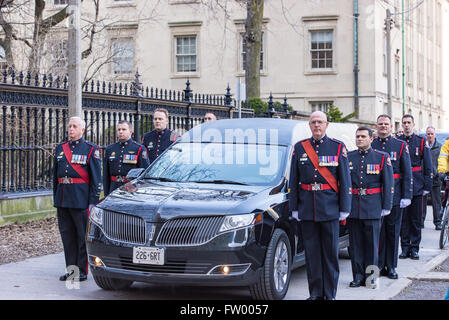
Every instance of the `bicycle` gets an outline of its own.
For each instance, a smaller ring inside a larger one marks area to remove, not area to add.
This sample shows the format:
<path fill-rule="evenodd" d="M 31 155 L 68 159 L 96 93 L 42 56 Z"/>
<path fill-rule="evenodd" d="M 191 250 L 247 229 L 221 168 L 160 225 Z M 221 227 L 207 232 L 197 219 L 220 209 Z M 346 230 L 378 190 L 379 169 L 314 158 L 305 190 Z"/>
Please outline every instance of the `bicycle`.
<path fill-rule="evenodd" d="M 442 222 L 442 228 L 440 233 L 440 237 L 439 244 L 440 249 L 443 249 L 448 241 L 449 237 L 449 204 L 447 204 L 444 209 L 443 213 Z"/>

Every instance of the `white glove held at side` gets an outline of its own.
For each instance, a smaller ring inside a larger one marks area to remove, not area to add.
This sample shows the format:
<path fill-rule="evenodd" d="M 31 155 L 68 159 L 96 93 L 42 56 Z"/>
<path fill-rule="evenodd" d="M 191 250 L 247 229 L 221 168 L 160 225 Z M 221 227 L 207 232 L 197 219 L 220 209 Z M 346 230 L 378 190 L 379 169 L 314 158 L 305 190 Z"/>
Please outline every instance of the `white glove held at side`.
<path fill-rule="evenodd" d="M 298 221 L 301 221 L 298 216 L 298 211 L 292 211 L 292 217 Z"/>
<path fill-rule="evenodd" d="M 350 214 L 351 213 L 341 212 L 340 213 L 339 221 L 341 221 L 347 218 Z"/>
<path fill-rule="evenodd" d="M 381 216 L 383 217 L 389 215 L 391 211 L 389 210 L 384 210 L 384 208 L 381 212 Z"/>
<path fill-rule="evenodd" d="M 410 205 L 411 203 L 411 199 L 401 199 L 400 202 L 400 208 L 404 208 Z"/>

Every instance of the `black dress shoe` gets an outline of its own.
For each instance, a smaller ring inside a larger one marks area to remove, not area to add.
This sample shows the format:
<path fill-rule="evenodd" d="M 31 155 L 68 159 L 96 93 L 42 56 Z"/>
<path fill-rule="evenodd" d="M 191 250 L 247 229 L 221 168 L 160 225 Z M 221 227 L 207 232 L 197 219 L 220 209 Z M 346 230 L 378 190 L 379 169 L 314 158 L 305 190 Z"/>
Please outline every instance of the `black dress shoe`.
<path fill-rule="evenodd" d="M 363 286 L 364 284 L 364 282 L 360 280 L 355 280 L 351 282 L 350 282 L 349 286 L 353 288 Z"/>
<path fill-rule="evenodd" d="M 379 275 L 382 276 L 388 276 L 388 270 L 385 268 L 381 269 L 381 270 Z"/>
<path fill-rule="evenodd" d="M 79 280 L 80 282 L 88 280 L 87 279 L 87 275 L 83 273 L 82 272 L 79 276 Z"/>
<path fill-rule="evenodd" d="M 307 300 L 325 300 L 323 299 L 325 298 L 316 296 L 312 296 L 306 299 Z"/>
<path fill-rule="evenodd" d="M 435 230 L 442 230 L 442 226 L 441 225 L 437 225 L 436 227 L 435 225 Z"/>
<path fill-rule="evenodd" d="M 405 252 L 401 252 L 400 256 L 399 254 L 399 259 L 405 259 L 411 256 L 410 253 Z"/>
<path fill-rule="evenodd" d="M 411 254 L 411 259 L 415 260 L 419 260 L 419 257 L 418 252 L 414 251 L 412 251 Z"/>
<path fill-rule="evenodd" d="M 61 276 L 60 276 L 59 280 L 62 281 L 66 281 L 73 273 L 72 271 L 71 273 L 67 273 Z"/>
<path fill-rule="evenodd" d="M 388 277 L 390 279 L 398 279 L 398 275 L 394 268 L 392 268 L 388 270 L 387 278 Z"/>

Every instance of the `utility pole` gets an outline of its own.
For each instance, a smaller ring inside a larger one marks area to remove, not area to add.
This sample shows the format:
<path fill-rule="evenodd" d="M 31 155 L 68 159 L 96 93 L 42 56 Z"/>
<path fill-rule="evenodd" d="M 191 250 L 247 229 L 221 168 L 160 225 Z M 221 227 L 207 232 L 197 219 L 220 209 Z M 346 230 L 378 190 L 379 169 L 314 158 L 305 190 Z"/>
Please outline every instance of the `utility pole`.
<path fill-rule="evenodd" d="M 359 15 L 358 0 L 354 0 L 354 31 L 353 29 L 354 34 L 353 39 L 354 37 L 354 51 L 353 55 L 354 63 L 353 71 L 354 75 L 354 107 L 355 117 L 359 119 L 359 59 L 358 54 L 359 56 L 359 51 L 358 47 L 359 43 L 358 36 L 359 38 L 358 29 L 358 23 Z"/>
<path fill-rule="evenodd" d="M 82 118 L 82 102 L 81 69 L 81 47 L 80 24 L 81 9 L 80 6 L 80 0 L 68 0 L 68 42 L 67 46 L 68 60 L 68 101 L 69 117 L 77 116 Z"/>
<path fill-rule="evenodd" d="M 402 115 L 406 114 L 405 113 L 405 14 L 400 15 L 402 16 L 402 21 L 401 25 L 402 37 Z M 404 12 L 404 1 L 406 0 L 402 0 L 402 12 Z"/>
<path fill-rule="evenodd" d="M 385 27 L 386 35 L 386 46 L 387 80 L 387 86 L 388 104 L 388 108 L 387 112 L 390 117 L 392 117 L 392 97 L 391 74 L 391 34 L 392 22 L 393 24 L 391 12 L 388 8 L 386 11 Z"/>

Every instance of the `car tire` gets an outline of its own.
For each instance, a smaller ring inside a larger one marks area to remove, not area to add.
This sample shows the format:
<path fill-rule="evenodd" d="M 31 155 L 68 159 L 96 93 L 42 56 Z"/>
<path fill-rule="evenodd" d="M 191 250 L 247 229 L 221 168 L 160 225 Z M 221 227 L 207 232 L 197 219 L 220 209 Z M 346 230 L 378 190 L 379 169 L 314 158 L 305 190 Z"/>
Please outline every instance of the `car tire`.
<path fill-rule="evenodd" d="M 101 276 L 93 275 L 94 280 L 98 287 L 108 291 L 123 290 L 127 289 L 132 285 L 133 281 L 125 280 L 121 279 L 111 278 Z"/>
<path fill-rule="evenodd" d="M 253 299 L 258 300 L 279 300 L 283 299 L 287 292 L 290 280 L 291 272 L 291 266 L 292 260 L 290 242 L 286 233 L 280 229 L 276 229 L 272 237 L 268 247 L 261 275 L 257 282 L 250 286 L 250 292 Z"/>

